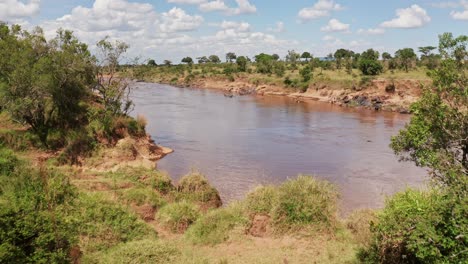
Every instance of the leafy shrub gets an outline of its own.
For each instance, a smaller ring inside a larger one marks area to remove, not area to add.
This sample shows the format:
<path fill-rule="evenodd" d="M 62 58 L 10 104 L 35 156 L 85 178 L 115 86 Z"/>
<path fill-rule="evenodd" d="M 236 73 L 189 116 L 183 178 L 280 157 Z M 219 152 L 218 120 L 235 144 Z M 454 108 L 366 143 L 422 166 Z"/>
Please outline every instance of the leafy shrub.
<path fill-rule="evenodd" d="M 199 173 L 192 173 L 185 176 L 180 180 L 177 190 L 176 196 L 177 200 L 185 200 L 197 203 L 203 203 L 203 204 L 213 208 L 220 207 L 222 204 L 221 199 L 218 192 L 215 188 L 211 186 L 205 176 Z"/>
<path fill-rule="evenodd" d="M 0 144 L 0 176 L 3 175 L 7 176 L 11 175 L 20 164 L 20 162 L 18 158 L 14 155 L 13 151 L 3 147 Z"/>
<path fill-rule="evenodd" d="M 120 167 L 117 171 L 113 172 L 108 172 L 104 173 L 105 177 L 113 178 L 115 180 L 129 180 L 136 183 L 141 184 L 144 186 L 150 186 L 155 189 L 162 194 L 166 194 L 175 189 L 170 178 L 167 174 L 155 170 L 142 167 Z"/>
<path fill-rule="evenodd" d="M 429 191 L 422 191 L 408 190 L 396 195 L 386 202 L 385 208 L 378 216 L 378 223 L 372 229 L 374 236 L 371 246 L 361 251 L 358 255 L 362 261 L 368 263 L 462 263 L 468 259 L 468 239 L 466 235 L 468 231 L 468 198 L 456 196 L 434 189 Z"/>
<path fill-rule="evenodd" d="M 193 223 L 197 220 L 200 215 L 199 208 L 195 204 L 188 202 L 184 201 L 182 202 L 172 203 L 165 206 L 160 209 L 156 216 L 162 225 L 174 232 L 182 233 Z"/>
<path fill-rule="evenodd" d="M 345 222 L 347 229 L 351 231 L 355 242 L 362 246 L 368 246 L 372 240 L 372 234 L 370 228 L 373 224 L 377 222 L 377 217 L 375 211 L 370 209 L 364 209 L 356 211 L 349 215 Z"/>
<path fill-rule="evenodd" d="M 278 202 L 278 191 L 276 187 L 272 186 L 263 186 L 257 188 L 253 191 L 248 194 L 245 200 L 246 208 L 249 213 L 270 214 L 272 209 Z"/>
<path fill-rule="evenodd" d="M 150 264 L 158 264 L 173 263 L 181 254 L 175 245 L 164 243 L 162 241 L 154 240 L 138 240 L 120 244 L 106 252 L 104 255 L 96 256 L 92 256 L 93 258 L 89 260 L 89 262 L 107 264 L 125 264 L 129 263 Z"/>
<path fill-rule="evenodd" d="M 76 221 L 71 213 L 74 207 L 75 195 L 75 190 L 69 182 L 67 177 L 54 171 L 38 171 L 25 167 L 21 167 L 10 177 L 0 178 L 0 263 L 70 263 L 69 254 L 70 250 L 77 241 Z"/>
<path fill-rule="evenodd" d="M 287 181 L 279 186 L 277 203 L 272 209 L 272 218 L 276 231 L 281 232 L 300 230 L 309 227 L 332 230 L 336 227 L 337 220 L 336 218 L 337 210 L 336 206 L 338 198 L 338 193 L 335 187 L 330 183 L 326 181 L 318 180 L 312 177 L 300 175 L 297 179 Z"/>
<path fill-rule="evenodd" d="M 225 208 L 213 210 L 204 215 L 199 219 L 187 230 L 186 235 L 187 238 L 194 243 L 199 244 L 208 244 L 212 245 L 226 241 L 230 236 L 230 232 L 236 227 L 244 227 L 248 223 L 248 219 L 244 214 L 244 208 L 239 204 L 234 203 Z"/>
<path fill-rule="evenodd" d="M 131 203 L 134 203 L 139 206 L 144 204 L 148 204 L 152 206 L 154 208 L 158 208 L 164 205 L 166 202 L 162 196 L 150 188 L 131 188 L 129 189 L 124 191 L 123 196 L 123 198 L 127 201 Z"/>
<path fill-rule="evenodd" d="M 383 66 L 377 61 L 375 60 L 365 59 L 361 59 L 359 63 L 359 68 L 365 76 L 366 75 L 376 75 L 380 74 L 383 70 Z"/>
<path fill-rule="evenodd" d="M 86 251 L 91 252 L 109 248 L 109 247 L 120 243 L 143 238 L 156 235 L 144 222 L 140 221 L 136 215 L 130 212 L 125 208 L 111 201 L 109 201 L 99 195 L 89 195 L 83 194 L 80 198 L 80 205 L 76 215 L 79 220 L 79 228 L 80 234 L 83 238 L 80 246 Z"/>

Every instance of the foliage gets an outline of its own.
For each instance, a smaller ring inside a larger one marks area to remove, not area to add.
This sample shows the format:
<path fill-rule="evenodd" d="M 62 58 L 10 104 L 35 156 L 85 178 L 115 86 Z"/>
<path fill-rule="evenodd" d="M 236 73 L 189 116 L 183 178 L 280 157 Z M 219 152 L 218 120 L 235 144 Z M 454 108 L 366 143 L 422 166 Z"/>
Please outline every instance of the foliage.
<path fill-rule="evenodd" d="M 242 56 L 238 56 L 240 57 L 237 57 L 236 61 L 238 68 L 239 71 L 242 72 L 246 72 L 247 70 L 247 65 L 248 61 L 246 57 Z"/>
<path fill-rule="evenodd" d="M 197 203 L 202 203 L 210 206 L 215 208 L 221 206 L 221 200 L 218 191 L 213 187 L 209 183 L 205 176 L 199 173 L 195 172 L 187 175 L 182 178 L 179 183 L 177 187 L 177 191 L 176 196 L 177 200 L 181 201 L 185 200 Z"/>
<path fill-rule="evenodd" d="M 92 263 L 107 264 L 126 264 L 130 263 L 149 264 L 160 264 L 171 263 L 179 257 L 180 253 L 179 249 L 174 245 L 155 240 L 146 239 L 144 240 L 138 240 L 120 244 L 112 248 L 102 255 L 90 255 L 94 258 L 88 260 Z"/>
<path fill-rule="evenodd" d="M 151 188 L 145 187 L 141 188 L 133 187 L 123 192 L 123 197 L 127 202 L 136 204 L 138 206 L 145 205 L 143 204 L 148 204 L 152 206 L 154 208 L 159 208 L 166 204 L 166 202 L 162 196 L 154 190 Z"/>
<path fill-rule="evenodd" d="M 155 237 L 155 233 L 145 223 L 140 221 L 137 216 L 115 202 L 107 200 L 99 194 L 82 194 L 79 198 L 79 205 L 76 217 L 79 219 L 79 233 L 82 238 L 80 245 L 84 252 L 91 252 L 106 249 L 112 246 L 120 243 L 148 237 Z"/>
<path fill-rule="evenodd" d="M 364 75 L 376 75 L 380 74 L 383 70 L 383 66 L 376 60 L 362 59 L 360 59 L 359 64 L 359 69 L 361 70 Z"/>
<path fill-rule="evenodd" d="M 245 202 L 246 208 L 249 213 L 264 214 L 270 214 L 272 209 L 278 202 L 278 193 L 277 189 L 273 186 L 262 186 L 258 187 L 247 195 Z"/>
<path fill-rule="evenodd" d="M 412 48 L 403 48 L 405 49 L 400 49 L 396 51 L 395 56 L 399 61 L 400 67 L 405 69 L 406 72 L 410 71 L 409 70 L 412 66 L 412 62 L 416 60 L 417 58 L 417 56 Z"/>
<path fill-rule="evenodd" d="M 423 92 L 419 101 L 412 106 L 413 117 L 408 125 L 396 137 L 392 138 L 391 146 L 402 159 L 414 161 L 419 166 L 430 168 L 434 177 L 438 182 L 452 187 L 459 185 L 466 190 L 468 167 L 468 80 L 464 69 L 460 69 L 455 57 L 448 57 L 441 62 L 441 67 L 429 73 L 433 80 L 433 86 L 423 87 Z M 443 55 L 450 51 L 442 50 Z M 454 45 L 458 45 L 455 41 Z"/>
<path fill-rule="evenodd" d="M 209 62 L 217 64 L 222 62 L 221 61 L 220 58 L 216 55 L 210 55 L 209 58 L 209 60 L 205 62 Z"/>
<path fill-rule="evenodd" d="M 308 226 L 333 230 L 336 225 L 336 214 L 337 212 L 336 205 L 338 198 L 338 194 L 334 186 L 328 182 L 315 179 L 316 178 L 300 175 L 297 179 L 287 181 L 279 187 L 278 202 L 272 209 L 272 217 L 276 230 L 280 232 L 290 231 L 304 228 Z"/>
<path fill-rule="evenodd" d="M 308 82 L 311 80 L 312 76 L 312 68 L 308 65 L 305 66 L 305 67 L 300 70 L 300 75 L 302 76 L 303 80 L 303 82 L 307 83 Z"/>
<path fill-rule="evenodd" d="M 234 203 L 225 208 L 210 211 L 195 222 L 187 231 L 185 236 L 194 243 L 199 244 L 207 244 L 212 245 L 224 242 L 230 237 L 230 232 L 236 227 L 245 227 L 248 222 L 248 220 L 241 205 Z"/>
<path fill-rule="evenodd" d="M 232 63 L 235 59 L 236 61 L 237 56 L 236 54 L 232 52 L 228 52 L 226 55 L 226 62 Z"/>
<path fill-rule="evenodd" d="M 468 258 L 468 253 L 466 249 L 468 245 L 468 240 L 465 235 L 468 231 L 468 221 L 466 217 L 468 213 L 468 201 L 466 197 L 461 201 L 451 194 L 434 189 L 427 192 L 410 190 L 397 194 L 387 202 L 384 210 L 378 216 L 378 223 L 372 228 L 375 238 L 371 246 L 361 251 L 359 255 L 362 261 L 366 263 L 461 263 Z"/>
<path fill-rule="evenodd" d="M 99 62 L 98 69 L 96 90 L 100 96 L 106 110 L 107 111 L 114 115 L 121 114 L 126 114 L 133 108 L 133 103 L 129 97 L 131 90 L 128 82 L 123 79 L 116 76 L 120 61 L 129 47 L 126 43 L 118 41 L 112 43 L 107 37 L 97 42 L 98 52 L 98 58 Z"/>
<path fill-rule="evenodd" d="M 47 43 L 41 29 L 37 28 L 32 32 L 22 31 L 19 26 L 13 26 L 9 28 L 4 24 L 0 24 L 0 55 L 2 59 L 0 63 L 0 103 L 3 109 L 9 112 L 14 119 L 30 126 L 32 130 L 39 138 L 43 144 L 47 146 L 47 137 L 52 129 L 68 129 L 78 126 L 83 120 L 85 111 L 82 101 L 88 94 L 86 89 L 94 80 L 94 71 L 92 58 L 85 44 L 79 42 L 70 31 L 59 30 L 56 37 Z"/>
<path fill-rule="evenodd" d="M 157 66 L 157 64 L 155 60 L 153 59 L 149 59 L 147 65 L 149 66 L 153 66 L 151 67 Z"/>
<path fill-rule="evenodd" d="M 190 57 L 186 57 L 182 59 L 181 62 L 183 63 L 187 63 L 188 65 L 192 65 L 194 63 L 192 58 Z"/>
<path fill-rule="evenodd" d="M 0 263 L 66 263 L 70 261 L 69 256 L 70 251 L 77 241 L 76 221 L 71 215 L 74 206 L 75 196 L 75 191 L 65 176 L 52 171 L 43 170 L 37 171 L 24 166 L 19 168 L 8 177 L 0 177 Z"/>
<path fill-rule="evenodd" d="M 162 225 L 174 232 L 182 233 L 193 223 L 200 217 L 200 212 L 198 207 L 194 204 L 186 201 L 171 203 L 161 208 L 158 212 L 156 216 Z"/>
<path fill-rule="evenodd" d="M 7 177 L 13 174 L 14 173 L 21 163 L 19 159 L 14 155 L 13 151 L 3 147 L 0 144 L 0 177 L 3 176 L 7 176 Z"/>

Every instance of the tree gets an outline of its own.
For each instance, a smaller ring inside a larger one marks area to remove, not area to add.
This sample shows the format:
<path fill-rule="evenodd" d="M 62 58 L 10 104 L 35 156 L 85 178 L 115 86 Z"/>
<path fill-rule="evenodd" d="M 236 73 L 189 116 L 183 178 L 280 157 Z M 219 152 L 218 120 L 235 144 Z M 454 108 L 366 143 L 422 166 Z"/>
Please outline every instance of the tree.
<path fill-rule="evenodd" d="M 366 75 L 377 75 L 383 71 L 383 67 L 379 62 L 378 60 L 379 56 L 379 52 L 372 49 L 367 50 L 361 54 L 359 61 L 359 68 L 365 76 Z"/>
<path fill-rule="evenodd" d="M 391 54 L 387 52 L 383 52 L 382 54 L 382 58 L 384 62 L 385 62 L 392 59 L 392 58 Z"/>
<path fill-rule="evenodd" d="M 203 57 L 198 57 L 197 59 L 199 64 L 202 64 L 210 62 L 210 60 L 205 56 L 201 56 Z"/>
<path fill-rule="evenodd" d="M 0 24 L 0 84 L 0 105 L 16 120 L 31 127 L 32 132 L 36 134 L 42 143 L 47 146 L 47 139 L 51 130 L 63 130 L 77 126 L 86 118 L 83 104 L 81 103 L 88 94 L 88 87 L 94 83 L 94 62 L 86 44 L 79 42 L 70 31 L 59 30 L 56 37 L 47 43 L 41 28 L 37 28 L 31 32 L 24 31 L 18 26 L 14 25 L 10 28 L 4 24 Z"/>
<path fill-rule="evenodd" d="M 309 59 L 312 59 L 312 57 L 311 53 L 307 52 L 303 52 L 301 56 L 301 58 L 306 60 L 307 63 Z"/>
<path fill-rule="evenodd" d="M 274 60 L 273 56 L 268 54 L 262 53 L 259 54 L 254 56 L 255 62 L 259 63 L 263 62 L 270 61 Z"/>
<path fill-rule="evenodd" d="M 273 60 L 278 61 L 280 57 L 279 56 L 278 54 L 273 54 L 272 56 Z"/>
<path fill-rule="evenodd" d="M 337 69 L 341 69 L 342 63 L 342 61 L 348 59 L 352 57 L 352 55 L 351 51 L 344 49 L 339 49 L 334 53 L 333 57 L 335 58 L 336 62 Z"/>
<path fill-rule="evenodd" d="M 306 65 L 302 70 L 301 68 L 300 75 L 302 76 L 303 80 L 303 82 L 307 83 L 308 82 L 311 80 L 312 76 L 312 67 L 311 69 L 310 65 Z"/>
<path fill-rule="evenodd" d="M 236 54 L 232 52 L 228 52 L 226 55 L 226 62 L 230 62 L 231 63 L 237 58 Z"/>
<path fill-rule="evenodd" d="M 238 66 L 239 71 L 244 72 L 248 71 L 247 70 L 247 65 L 248 61 L 246 57 L 242 56 L 238 56 L 240 57 L 237 57 L 236 62 Z"/>
<path fill-rule="evenodd" d="M 172 61 L 168 60 L 164 60 L 163 63 L 165 66 L 171 66 L 172 65 Z"/>
<path fill-rule="evenodd" d="M 187 63 L 188 65 L 192 65 L 193 63 L 193 59 L 190 57 L 186 57 L 182 59 L 181 62 L 183 63 Z"/>
<path fill-rule="evenodd" d="M 287 55 L 286 58 L 286 62 L 287 62 L 295 66 L 300 57 L 300 54 L 296 52 L 293 50 L 289 50 Z"/>
<path fill-rule="evenodd" d="M 97 42 L 98 54 L 98 60 L 97 83 L 95 89 L 101 98 L 106 111 L 113 115 L 117 115 L 121 114 L 126 115 L 133 108 L 133 103 L 130 98 L 131 89 L 129 83 L 124 79 L 116 77 L 119 65 L 123 55 L 129 47 L 129 45 L 123 42 L 118 41 L 112 42 L 107 37 Z"/>
<path fill-rule="evenodd" d="M 462 35 L 456 38 L 453 37 L 452 33 L 445 33 L 439 36 L 439 51 L 443 58 L 451 58 L 457 63 L 459 68 L 462 68 L 468 59 L 468 54 L 466 48 L 466 42 L 468 42 L 468 36 Z M 464 42 L 464 45 L 459 44 Z"/>
<path fill-rule="evenodd" d="M 464 186 L 466 192 L 468 169 L 468 81 L 466 74 L 466 65 L 458 63 L 456 55 L 450 51 L 457 50 L 462 53 L 466 52 L 466 48 L 468 40 L 465 35 L 446 43 L 446 34 L 439 36 L 440 44 L 440 53 L 445 56 L 439 68 L 429 72 L 433 80 L 433 85 L 424 87 L 420 100 L 411 107 L 413 115 L 409 124 L 396 137 L 392 138 L 392 148 L 404 160 L 409 160 L 414 162 L 419 166 L 430 168 L 433 176 L 438 182 L 448 186 Z"/>
<path fill-rule="evenodd" d="M 421 51 L 422 55 L 423 56 L 428 56 L 430 55 L 432 51 L 436 49 L 436 47 L 432 46 L 426 46 L 424 47 L 419 47 L 418 49 L 420 53 Z"/>
<path fill-rule="evenodd" d="M 368 49 L 361 54 L 360 58 L 362 59 L 366 59 L 370 60 L 377 61 L 379 57 L 379 52 L 374 50 L 375 49 Z"/>
<path fill-rule="evenodd" d="M 221 62 L 220 58 L 216 55 L 210 55 L 209 57 L 209 61 L 212 63 L 219 64 L 217 63 L 221 63 Z"/>
<path fill-rule="evenodd" d="M 147 65 L 150 66 L 154 66 L 152 67 L 156 66 L 157 66 L 157 65 L 154 59 L 150 59 L 150 61 L 149 59 Z"/>
<path fill-rule="evenodd" d="M 375 60 L 365 59 L 361 59 L 359 63 L 359 68 L 365 76 L 366 75 L 376 75 L 380 74 L 383 70 L 383 67 L 379 62 Z"/>
<path fill-rule="evenodd" d="M 409 70 L 412 66 L 413 61 L 417 59 L 417 56 L 412 48 L 406 48 L 396 51 L 395 56 L 398 60 L 401 68 L 404 68 L 407 73 Z"/>

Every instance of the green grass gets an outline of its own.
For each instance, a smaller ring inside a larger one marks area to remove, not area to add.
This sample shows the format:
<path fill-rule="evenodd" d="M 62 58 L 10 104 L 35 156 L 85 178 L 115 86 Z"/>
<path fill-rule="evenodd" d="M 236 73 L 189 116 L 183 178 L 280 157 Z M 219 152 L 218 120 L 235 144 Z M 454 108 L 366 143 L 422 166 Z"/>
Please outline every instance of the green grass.
<path fill-rule="evenodd" d="M 138 206 L 145 205 L 143 204 L 148 204 L 152 206 L 154 208 L 159 208 L 163 206 L 167 203 L 166 201 L 160 194 L 149 187 L 146 187 L 142 188 L 132 188 L 124 190 L 121 197 L 129 203 L 132 203 L 137 205 Z"/>
<path fill-rule="evenodd" d="M 193 202 L 199 204 L 204 207 L 213 208 L 221 207 L 222 203 L 218 191 L 213 187 L 209 183 L 205 176 L 197 172 L 193 172 L 183 177 L 180 181 L 177 187 L 177 191 L 175 194 L 177 201 L 188 201 Z"/>
<path fill-rule="evenodd" d="M 182 233 L 192 224 L 200 217 L 200 211 L 197 205 L 189 202 L 183 201 L 182 202 L 170 203 L 163 207 L 157 212 L 156 217 L 161 225 L 165 227 L 173 232 L 178 233 Z"/>
<path fill-rule="evenodd" d="M 212 245 L 224 242 L 229 239 L 232 231 L 237 227 L 239 227 L 243 230 L 248 223 L 248 219 L 245 214 L 243 206 L 238 203 L 233 203 L 227 207 L 213 210 L 208 212 L 195 222 L 187 231 L 185 236 L 190 241 L 196 244 L 207 244 Z"/>

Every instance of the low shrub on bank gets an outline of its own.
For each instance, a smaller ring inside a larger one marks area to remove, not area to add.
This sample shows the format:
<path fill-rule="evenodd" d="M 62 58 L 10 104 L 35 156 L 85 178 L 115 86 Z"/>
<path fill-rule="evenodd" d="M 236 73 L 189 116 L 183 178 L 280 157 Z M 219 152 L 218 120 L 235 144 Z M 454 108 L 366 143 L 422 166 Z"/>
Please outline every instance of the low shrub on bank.
<path fill-rule="evenodd" d="M 221 199 L 218 192 L 215 188 L 211 186 L 205 176 L 199 173 L 195 172 L 187 175 L 182 178 L 179 183 L 177 187 L 176 199 L 179 201 L 190 201 L 195 203 L 199 203 L 202 207 L 215 208 L 220 207 L 222 204 Z"/>
<path fill-rule="evenodd" d="M 237 203 L 234 203 L 225 208 L 216 209 L 208 212 L 195 222 L 186 232 L 186 238 L 192 242 L 198 244 L 209 244 L 211 245 L 223 242 L 229 239 L 231 231 L 236 227 L 244 229 L 248 222 L 248 219 L 244 213 L 244 209 L 242 205 Z"/>
<path fill-rule="evenodd" d="M 181 201 L 183 202 L 170 203 L 160 209 L 156 215 L 156 217 L 162 225 L 173 232 L 182 233 L 193 223 L 200 217 L 200 211 L 197 205 L 186 201 Z"/>
<path fill-rule="evenodd" d="M 72 215 L 75 203 L 75 190 L 66 176 L 51 170 L 35 170 L 26 166 L 22 166 L 14 170 L 9 169 L 5 171 L 10 174 L 9 177 L 0 177 L 0 263 L 67 263 L 71 261 L 69 254 L 70 250 L 77 242 L 76 220 Z M 6 167 L 0 166 L 3 172 Z"/>
<path fill-rule="evenodd" d="M 130 203 L 134 203 L 138 206 L 142 205 L 147 204 L 151 205 L 154 208 L 159 208 L 166 204 L 166 202 L 162 196 L 151 188 L 145 187 L 147 188 L 132 188 L 128 189 L 123 192 L 123 199 Z"/>
<path fill-rule="evenodd" d="M 108 172 L 104 173 L 105 177 L 111 178 L 115 181 L 128 180 L 134 183 L 144 186 L 149 186 L 162 194 L 166 194 L 175 189 L 176 188 L 172 185 L 172 181 L 168 175 L 162 172 L 142 167 L 123 167 L 114 172 Z"/>
<path fill-rule="evenodd" d="M 107 200 L 99 194 L 82 194 L 80 197 L 80 205 L 76 216 L 79 221 L 79 228 L 81 239 L 80 246 L 85 253 L 102 250 L 121 243 L 148 237 L 155 237 L 156 235 L 152 229 L 139 219 L 136 215 L 120 205 L 112 201 Z"/>
<path fill-rule="evenodd" d="M 13 151 L 3 147 L 0 144 L 0 177 L 3 176 L 10 176 L 20 164 L 20 160 L 14 155 Z"/>
<path fill-rule="evenodd" d="M 120 244 L 101 254 L 96 254 L 85 257 L 83 263 L 110 264 L 125 264 L 129 263 L 148 264 L 159 264 L 172 263 L 182 254 L 175 245 L 166 243 L 159 240 L 138 240 Z"/>
<path fill-rule="evenodd" d="M 274 186 L 262 186 L 257 188 L 248 194 L 245 200 L 245 204 L 249 214 L 271 214 L 273 207 L 278 204 L 278 188 Z"/>
<path fill-rule="evenodd" d="M 360 251 L 359 258 L 365 263 L 464 263 L 468 258 L 468 237 L 465 236 L 468 232 L 468 200 L 466 196 L 461 197 L 435 189 L 428 191 L 422 191 L 410 190 L 397 194 L 386 202 L 385 208 L 378 216 L 378 224 L 372 227 L 373 237 L 371 245 Z"/>

